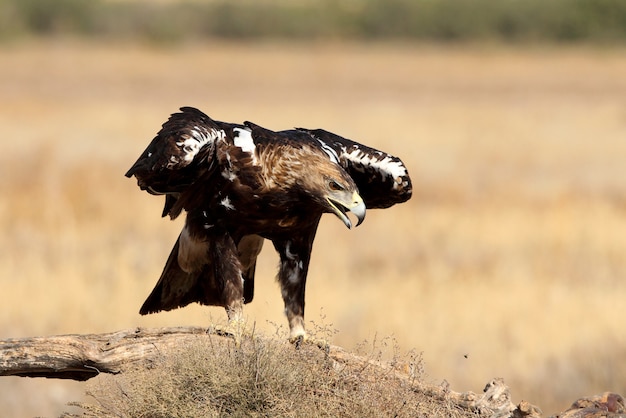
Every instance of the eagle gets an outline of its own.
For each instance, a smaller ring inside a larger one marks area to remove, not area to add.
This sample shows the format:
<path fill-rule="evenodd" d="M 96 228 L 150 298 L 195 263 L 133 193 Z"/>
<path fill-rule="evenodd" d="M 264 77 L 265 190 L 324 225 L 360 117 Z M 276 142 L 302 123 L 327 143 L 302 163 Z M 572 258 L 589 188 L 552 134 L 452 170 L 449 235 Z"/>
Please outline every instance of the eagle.
<path fill-rule="evenodd" d="M 179 308 L 194 303 L 224 307 L 230 324 L 243 320 L 243 305 L 253 300 L 256 261 L 265 240 L 271 241 L 280 258 L 278 279 L 289 326 L 289 340 L 295 342 L 307 339 L 304 324 L 305 288 L 313 243 L 321 216 L 325 213 L 334 214 L 349 229 L 354 224 L 348 215 L 356 217 L 356 227 L 364 221 L 366 209 L 385 208 L 409 200 L 413 191 L 406 166 L 398 158 L 324 130 L 298 128 L 276 132 L 250 122 L 235 124 L 214 120 L 196 108 L 182 107 L 178 113 L 173 113 L 125 176 L 135 177 L 140 188 L 151 194 L 166 196 L 162 215 L 175 219 L 184 211 L 186 215 L 185 224 L 171 251 L 159 280 L 139 311 L 142 315 Z"/>

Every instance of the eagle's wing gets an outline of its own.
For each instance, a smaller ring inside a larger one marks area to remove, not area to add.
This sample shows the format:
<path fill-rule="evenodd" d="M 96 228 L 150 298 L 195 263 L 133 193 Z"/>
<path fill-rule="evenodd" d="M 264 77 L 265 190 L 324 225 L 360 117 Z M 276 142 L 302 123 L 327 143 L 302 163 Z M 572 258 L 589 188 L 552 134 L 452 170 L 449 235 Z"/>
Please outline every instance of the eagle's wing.
<path fill-rule="evenodd" d="M 167 215 L 175 205 L 177 197 L 199 178 L 214 169 L 216 141 L 229 134 L 230 125 L 212 119 L 202 112 L 192 107 L 183 107 L 179 113 L 175 113 L 163 124 L 161 129 L 139 158 L 126 174 L 127 177 L 135 176 L 141 189 L 153 194 L 168 194 L 163 212 L 163 216 Z"/>
<path fill-rule="evenodd" d="M 412 185 L 407 169 L 400 159 L 384 152 L 371 148 L 322 129 L 311 130 L 297 127 L 297 131 L 306 132 L 314 138 L 328 155 L 330 159 L 340 164 L 354 180 L 368 209 L 379 208 L 385 208 L 408 200 L 412 194 Z"/>

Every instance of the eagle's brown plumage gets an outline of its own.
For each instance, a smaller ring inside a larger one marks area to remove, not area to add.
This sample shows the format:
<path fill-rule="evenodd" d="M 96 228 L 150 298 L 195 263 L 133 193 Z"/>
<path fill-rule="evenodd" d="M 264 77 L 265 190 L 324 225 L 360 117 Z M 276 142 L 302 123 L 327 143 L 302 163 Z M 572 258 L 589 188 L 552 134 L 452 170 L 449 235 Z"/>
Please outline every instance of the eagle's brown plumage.
<path fill-rule="evenodd" d="M 303 319 L 305 286 L 313 241 L 322 213 L 333 213 L 349 228 L 353 225 L 346 212 L 352 212 L 362 223 L 366 208 L 383 208 L 408 200 L 411 195 L 411 183 L 406 169 L 399 159 L 326 131 L 299 129 L 275 132 L 249 122 L 241 125 L 215 121 L 197 109 L 186 107 L 172 115 L 126 175 L 135 176 L 142 190 L 167 196 L 163 214 L 175 218 L 184 210 L 187 215 L 184 227 L 171 252 L 159 281 L 139 312 L 145 314 L 182 307 L 194 302 L 225 307 L 231 320 L 240 318 L 243 304 L 252 301 L 256 260 L 265 239 L 271 240 L 280 257 L 279 281 L 290 328 L 290 339 L 305 336 Z"/>

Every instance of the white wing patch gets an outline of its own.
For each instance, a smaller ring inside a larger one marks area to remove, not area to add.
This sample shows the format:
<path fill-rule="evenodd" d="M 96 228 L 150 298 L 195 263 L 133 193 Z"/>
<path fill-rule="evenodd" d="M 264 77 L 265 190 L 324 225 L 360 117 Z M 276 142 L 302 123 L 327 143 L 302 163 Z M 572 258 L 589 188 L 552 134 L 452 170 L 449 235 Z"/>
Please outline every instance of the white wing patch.
<path fill-rule="evenodd" d="M 236 134 L 234 141 L 234 145 L 240 148 L 244 152 L 246 152 L 250 154 L 252 158 L 252 163 L 257 166 L 257 161 L 255 151 L 256 146 L 252 137 L 250 129 L 236 128 L 232 129 Z"/>
<path fill-rule="evenodd" d="M 225 133 L 223 130 L 211 129 L 210 130 L 195 125 L 191 131 L 191 135 L 185 135 L 181 136 L 181 141 L 177 141 L 176 145 L 183 150 L 183 167 L 191 163 L 200 150 L 208 143 L 217 140 L 225 138 Z M 167 168 L 172 168 L 179 163 L 178 158 L 173 158 L 171 162 L 167 165 Z"/>
<path fill-rule="evenodd" d="M 226 168 L 222 170 L 221 174 L 223 178 L 232 182 L 233 181 L 238 177 L 230 170 Z"/>
<path fill-rule="evenodd" d="M 336 151 L 331 147 L 321 140 L 317 138 L 315 138 L 320 144 L 322 148 L 323 151 L 328 155 L 331 160 L 332 161 L 338 164 L 339 164 L 339 157 Z"/>
<path fill-rule="evenodd" d="M 231 159 L 230 155 L 227 153 L 225 155 L 227 163 L 224 167 L 221 172 L 222 177 L 230 181 L 234 181 L 237 178 L 235 174 L 232 170 L 232 166 Z M 221 139 L 222 142 L 225 139 Z"/>
<path fill-rule="evenodd" d="M 365 172 L 365 167 L 372 167 L 384 176 L 391 176 L 394 180 L 393 188 L 396 189 L 402 184 L 402 178 L 408 175 L 406 168 L 399 159 L 379 152 L 375 155 L 365 153 L 356 146 L 349 152 L 345 152 L 346 158 L 360 164 L 353 167 L 357 171 Z M 383 158 L 379 158 L 383 155 L 385 155 Z"/>
<path fill-rule="evenodd" d="M 225 197 L 225 198 L 220 201 L 220 204 L 229 210 L 233 210 L 235 209 L 228 196 Z"/>

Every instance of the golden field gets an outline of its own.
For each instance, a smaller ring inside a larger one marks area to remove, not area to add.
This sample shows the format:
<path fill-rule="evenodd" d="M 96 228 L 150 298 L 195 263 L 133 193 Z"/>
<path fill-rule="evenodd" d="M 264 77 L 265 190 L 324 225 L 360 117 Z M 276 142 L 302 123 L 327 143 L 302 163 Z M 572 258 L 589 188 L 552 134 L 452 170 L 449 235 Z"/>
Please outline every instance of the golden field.
<path fill-rule="evenodd" d="M 165 121 L 180 105 L 196 106 L 217 119 L 235 122 L 249 120 L 275 130 L 298 126 L 327 129 L 401 157 L 408 167 L 415 187 L 413 200 L 390 209 L 370 211 L 363 226 L 350 231 L 330 215 L 322 223 L 316 240 L 307 289 L 307 320 L 337 330 L 332 342 L 347 348 L 392 336 L 401 350 L 422 352 L 430 382 L 448 381 L 455 391 L 480 391 L 489 379 L 502 376 L 512 389 L 513 401 L 529 400 L 549 414 L 566 408 L 575 398 L 608 390 L 626 393 L 626 56 L 623 49 L 479 46 L 452 47 L 392 44 L 336 44 L 218 43 L 161 48 L 138 45 L 50 41 L 0 46 L 0 120 L 2 148 L 0 155 L 0 225 L 0 283 L 3 293 L 0 338 L 72 333 L 96 333 L 140 326 L 205 325 L 224 318 L 223 309 L 196 306 L 141 318 L 137 311 L 155 283 L 183 222 L 160 219 L 162 200 L 142 192 L 123 175 Z M 0 378 L 0 408 L 6 416 L 58 415 L 67 401 L 81 398 L 85 384 L 61 381 Z M 278 258 L 268 244 L 259 259 L 256 299 L 244 311 L 256 328 L 287 337 L 279 289 L 274 280 Z"/>

